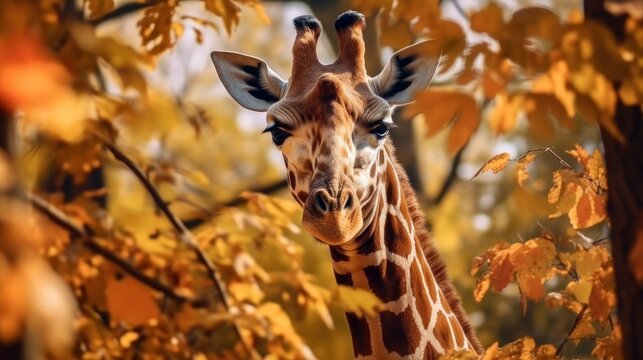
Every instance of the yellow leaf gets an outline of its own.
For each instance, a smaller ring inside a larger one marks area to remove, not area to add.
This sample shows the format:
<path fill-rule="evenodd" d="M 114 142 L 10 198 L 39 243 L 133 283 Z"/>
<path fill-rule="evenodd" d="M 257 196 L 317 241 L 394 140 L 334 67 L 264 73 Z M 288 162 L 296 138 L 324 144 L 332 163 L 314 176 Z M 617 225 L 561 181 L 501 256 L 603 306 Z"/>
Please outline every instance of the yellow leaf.
<path fill-rule="evenodd" d="M 122 321 L 131 325 L 141 325 L 145 324 L 150 320 L 158 317 L 160 313 L 158 306 L 150 289 L 132 277 L 126 276 L 119 280 L 114 276 L 110 276 L 105 289 L 107 308 L 113 321 Z"/>
<path fill-rule="evenodd" d="M 509 97 L 506 93 L 502 92 L 495 97 L 495 106 L 490 114 L 489 123 L 495 135 L 503 134 L 509 131 L 515 126 L 518 116 L 518 112 L 523 102 L 524 97 L 520 95 L 516 95 Z"/>
<path fill-rule="evenodd" d="M 506 165 L 510 159 L 510 153 L 502 153 L 496 155 L 486 162 L 475 174 L 471 179 L 472 180 L 481 174 L 491 170 L 495 174 L 503 170 Z"/>
<path fill-rule="evenodd" d="M 123 335 L 119 338 L 119 342 L 123 348 L 130 348 L 133 342 L 140 338 L 138 333 L 133 331 L 129 331 Z"/>
<path fill-rule="evenodd" d="M 637 93 L 635 88 L 631 81 L 625 81 L 619 89 L 618 93 L 621 100 L 626 106 L 631 106 L 638 105 L 640 102 L 639 98 L 639 94 Z"/>
<path fill-rule="evenodd" d="M 364 315 L 371 316 L 375 316 L 379 311 L 383 309 L 383 303 L 378 297 L 368 290 L 339 285 L 337 289 L 336 295 L 339 301 L 343 306 L 346 312 L 350 312 L 354 313 L 359 317 L 363 317 Z"/>
<path fill-rule="evenodd" d="M 591 291 L 592 285 L 591 280 L 582 279 L 577 282 L 576 281 L 572 281 L 567 285 L 565 290 L 569 293 L 573 294 L 576 299 L 577 300 L 582 303 L 588 303 L 589 296 Z"/>
<path fill-rule="evenodd" d="M 239 302 L 249 301 L 254 304 L 258 304 L 263 298 L 264 294 L 257 284 L 253 283 L 239 282 L 234 282 L 229 284 L 229 291 L 232 296 Z"/>

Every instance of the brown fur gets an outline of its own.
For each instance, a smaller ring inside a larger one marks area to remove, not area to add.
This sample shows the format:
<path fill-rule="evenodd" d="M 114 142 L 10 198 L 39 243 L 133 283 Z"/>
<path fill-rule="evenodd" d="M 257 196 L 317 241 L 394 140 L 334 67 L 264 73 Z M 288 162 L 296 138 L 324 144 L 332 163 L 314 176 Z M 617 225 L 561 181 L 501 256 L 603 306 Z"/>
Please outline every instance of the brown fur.
<path fill-rule="evenodd" d="M 403 168 L 397 160 L 393 145 L 388 141 L 386 148 L 394 164 L 403 193 L 403 195 L 407 202 L 409 211 L 413 220 L 418 240 L 433 274 L 437 281 L 451 309 L 456 316 L 462 327 L 467 337 L 478 353 L 482 353 L 482 347 L 475 333 L 466 316 L 461 304 L 461 300 L 448 276 L 445 264 L 434 244 L 423 214 L 418 203 L 416 195 Z"/>

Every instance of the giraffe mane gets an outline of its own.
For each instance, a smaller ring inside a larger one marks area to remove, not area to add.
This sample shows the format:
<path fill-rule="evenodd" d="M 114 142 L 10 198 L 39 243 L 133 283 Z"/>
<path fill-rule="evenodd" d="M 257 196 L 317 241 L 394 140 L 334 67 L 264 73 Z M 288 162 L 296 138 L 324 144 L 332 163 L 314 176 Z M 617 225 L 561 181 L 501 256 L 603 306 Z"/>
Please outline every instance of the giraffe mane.
<path fill-rule="evenodd" d="M 426 223 L 424 215 L 420 208 L 415 192 L 411 186 L 407 175 L 403 168 L 398 161 L 395 153 L 395 149 L 389 139 L 386 144 L 386 149 L 398 175 L 398 180 L 402 189 L 403 195 L 406 200 L 416 232 L 417 238 L 433 274 L 449 305 L 462 327 L 465 334 L 474 348 L 478 353 L 482 353 L 482 347 L 477 338 L 473 329 L 462 307 L 461 299 L 448 276 L 445 262 L 439 253 L 433 241 L 431 232 Z"/>

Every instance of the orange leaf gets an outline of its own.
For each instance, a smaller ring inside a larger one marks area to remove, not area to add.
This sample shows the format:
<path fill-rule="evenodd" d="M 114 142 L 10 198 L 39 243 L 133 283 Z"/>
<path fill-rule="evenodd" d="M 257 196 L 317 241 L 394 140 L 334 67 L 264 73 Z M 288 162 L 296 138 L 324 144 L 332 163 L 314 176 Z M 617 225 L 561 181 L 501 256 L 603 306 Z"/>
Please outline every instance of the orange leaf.
<path fill-rule="evenodd" d="M 116 321 L 122 321 L 132 325 L 142 325 L 146 323 L 151 319 L 159 317 L 160 312 L 153 294 L 149 288 L 134 278 L 127 276 L 119 280 L 115 276 L 111 276 L 107 283 L 105 290 L 107 307 L 112 319 Z"/>
<path fill-rule="evenodd" d="M 468 141 L 470 137 L 479 125 L 480 119 L 479 109 L 474 99 L 469 95 L 463 93 L 443 91 L 426 90 L 418 94 L 415 102 L 411 104 L 405 109 L 405 113 L 409 116 L 413 116 L 419 114 L 423 114 L 424 118 L 428 125 L 428 130 L 427 135 L 432 135 L 446 126 L 447 124 L 452 123 L 451 131 L 448 140 L 448 149 L 450 153 L 454 153 L 461 149 Z"/>
<path fill-rule="evenodd" d="M 522 186 L 529 177 L 528 166 L 535 158 L 534 152 L 525 155 L 525 156 L 518 160 L 518 162 L 516 170 L 516 174 L 518 183 Z"/>
<path fill-rule="evenodd" d="M 471 15 L 470 19 L 471 29 L 477 32 L 489 34 L 492 37 L 497 38 L 502 32 L 504 26 L 503 11 L 501 7 L 494 2 L 490 2 L 485 8 Z"/>
<path fill-rule="evenodd" d="M 472 180 L 481 174 L 492 170 L 494 174 L 496 174 L 504 169 L 504 168 L 510 159 L 510 153 L 502 153 L 496 155 L 486 162 L 475 174 L 471 179 Z"/>

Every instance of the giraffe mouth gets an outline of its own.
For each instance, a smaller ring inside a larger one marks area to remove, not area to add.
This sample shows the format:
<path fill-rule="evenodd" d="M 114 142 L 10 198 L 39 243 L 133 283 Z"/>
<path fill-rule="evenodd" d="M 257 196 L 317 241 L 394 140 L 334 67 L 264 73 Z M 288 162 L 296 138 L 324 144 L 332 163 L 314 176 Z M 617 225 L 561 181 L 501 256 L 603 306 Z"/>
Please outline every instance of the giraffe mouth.
<path fill-rule="evenodd" d="M 311 192 L 307 199 L 304 209 L 302 223 L 302 227 L 310 234 L 323 243 L 330 245 L 340 245 L 345 243 L 354 239 L 362 227 L 363 223 L 361 208 L 354 192 L 350 190 L 340 190 L 336 196 L 331 196 L 329 192 L 325 189 L 318 189 Z"/>

